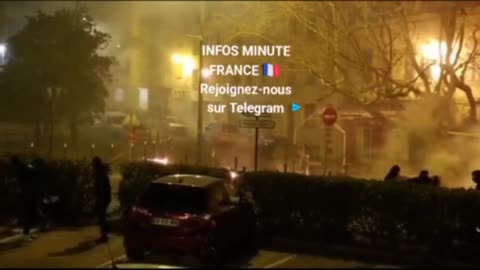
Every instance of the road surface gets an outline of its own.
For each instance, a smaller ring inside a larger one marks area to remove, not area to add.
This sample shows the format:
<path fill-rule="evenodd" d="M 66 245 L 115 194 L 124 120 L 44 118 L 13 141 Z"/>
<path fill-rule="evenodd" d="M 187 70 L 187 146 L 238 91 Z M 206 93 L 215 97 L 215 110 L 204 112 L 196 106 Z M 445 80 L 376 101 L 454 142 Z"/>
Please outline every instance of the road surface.
<path fill-rule="evenodd" d="M 125 256 L 122 244 L 122 235 L 112 235 L 109 245 L 96 243 L 95 240 L 98 236 L 98 227 L 92 226 L 83 228 L 61 229 L 39 234 L 37 238 L 31 242 L 17 241 L 10 243 L 4 243 L 0 245 L 0 268 L 29 268 L 33 267 L 72 268 L 111 268 L 112 257 L 119 266 L 128 262 Z M 226 266 L 230 266 L 250 268 L 283 268 L 334 267 L 342 268 L 349 267 L 386 267 L 382 265 L 375 265 L 354 261 L 328 258 L 317 256 L 267 250 L 259 250 L 256 254 L 243 256 L 226 263 Z M 176 258 L 161 256 L 148 256 L 144 262 L 149 264 L 179 266 L 188 267 L 197 266 L 195 260 L 186 258 Z"/>

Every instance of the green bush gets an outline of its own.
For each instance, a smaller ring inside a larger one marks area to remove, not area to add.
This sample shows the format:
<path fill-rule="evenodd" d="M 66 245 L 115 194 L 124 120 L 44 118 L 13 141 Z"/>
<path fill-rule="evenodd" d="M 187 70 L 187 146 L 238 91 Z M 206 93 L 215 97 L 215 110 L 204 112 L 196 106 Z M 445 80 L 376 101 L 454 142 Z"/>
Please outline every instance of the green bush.
<path fill-rule="evenodd" d="M 480 246 L 480 233 L 476 231 L 480 221 L 480 193 L 474 190 L 450 189 L 407 183 L 401 183 L 343 177 L 328 177 L 310 176 L 272 172 L 251 172 L 243 175 L 241 181 L 241 189 L 251 192 L 259 210 L 260 216 L 268 228 L 265 234 L 328 243 L 360 243 L 396 249 L 407 248 L 425 248 L 435 252 L 456 249 L 464 249 L 471 250 Z M 145 162 L 125 163 L 122 168 L 123 180 L 120 186 L 119 195 L 121 207 L 125 209 L 134 203 L 138 196 L 152 180 L 158 177 L 175 173 L 195 173 L 223 177 L 227 171 L 222 169 L 200 168 L 185 166 L 166 166 Z"/>
<path fill-rule="evenodd" d="M 84 218 L 88 218 L 92 216 L 94 199 L 92 172 L 89 163 L 84 161 L 60 160 L 46 160 L 45 177 L 40 184 L 41 189 L 50 194 L 59 196 L 59 202 L 52 213 L 54 222 L 64 224 L 73 224 Z M 22 212 L 22 199 L 19 185 L 14 172 L 8 161 L 4 159 L 0 159 L 0 222 L 3 223 L 12 221 L 20 217 Z"/>
<path fill-rule="evenodd" d="M 129 162 L 131 163 L 126 163 L 121 166 L 122 180 L 120 184 L 118 193 L 121 209 L 125 210 L 133 204 L 134 204 L 138 197 L 149 184 L 154 179 L 164 176 L 178 173 L 207 175 L 215 177 L 224 178 L 228 177 L 228 170 L 220 168 L 197 167 L 185 165 L 163 165 L 152 162 Z"/>
<path fill-rule="evenodd" d="M 331 241 L 348 243 L 365 241 L 370 244 L 375 244 L 398 248 L 402 245 L 445 249 L 464 244 L 475 245 L 479 243 L 476 229 L 479 223 L 480 193 L 474 190 L 440 188 L 408 183 L 394 183 L 344 177 L 322 177 L 268 172 L 246 173 L 242 180 L 242 188 L 251 191 L 257 205 L 270 223 L 273 233 L 280 236 L 292 236 L 308 240 Z"/>

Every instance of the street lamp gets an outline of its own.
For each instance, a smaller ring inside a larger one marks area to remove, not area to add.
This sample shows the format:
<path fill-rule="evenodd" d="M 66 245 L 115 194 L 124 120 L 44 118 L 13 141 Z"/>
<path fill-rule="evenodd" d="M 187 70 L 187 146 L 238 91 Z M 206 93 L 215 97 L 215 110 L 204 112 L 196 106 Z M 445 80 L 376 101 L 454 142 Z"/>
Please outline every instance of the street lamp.
<path fill-rule="evenodd" d="M 193 71 L 195 68 L 195 64 L 193 59 L 188 57 L 183 60 L 183 75 L 186 76 L 192 76 L 193 72 Z"/>
<path fill-rule="evenodd" d="M 7 49 L 6 45 L 4 44 L 0 44 L 0 53 L 1 61 L 1 65 L 4 65 L 5 63 L 5 57 Z"/>
<path fill-rule="evenodd" d="M 172 62 L 175 64 L 182 64 L 183 76 L 187 77 L 192 76 L 193 72 L 195 69 L 195 63 L 194 59 L 190 56 L 183 55 L 175 53 L 175 54 L 172 55 Z"/>
<path fill-rule="evenodd" d="M 203 41 L 203 36 L 195 35 L 188 35 L 186 36 L 198 40 L 198 53 L 199 51 L 198 60 L 198 67 L 199 71 L 198 74 L 198 88 L 197 92 L 198 96 L 197 115 L 197 158 L 196 162 L 199 166 L 201 162 L 202 151 L 203 129 L 203 109 L 202 111 L 203 103 L 203 96 L 201 92 L 201 88 L 202 78 L 204 74 L 203 67 L 203 57 L 202 53 Z"/>
<path fill-rule="evenodd" d="M 207 70 L 202 68 L 203 66 L 202 48 L 203 44 L 203 37 L 196 35 L 186 35 L 187 37 L 196 39 L 199 43 L 198 44 L 199 51 L 198 62 L 198 90 L 197 95 L 198 93 L 197 101 L 198 99 L 197 112 L 197 146 L 196 161 L 197 165 L 200 165 L 202 153 L 203 123 L 203 113 L 202 109 L 203 105 L 203 96 L 201 93 L 200 89 L 202 81 L 202 78 L 207 78 L 211 75 Z M 192 72 L 195 68 L 195 61 L 190 57 L 183 56 L 179 54 L 172 54 L 172 61 L 177 64 L 183 64 L 183 69 L 184 75 L 191 76 Z"/>
<path fill-rule="evenodd" d="M 179 54 L 176 53 L 172 55 L 172 60 L 174 64 L 179 64 L 183 62 L 183 56 Z"/>
<path fill-rule="evenodd" d="M 206 79 L 210 77 L 211 75 L 210 71 L 206 68 L 204 68 L 201 70 L 201 74 L 202 78 Z"/>

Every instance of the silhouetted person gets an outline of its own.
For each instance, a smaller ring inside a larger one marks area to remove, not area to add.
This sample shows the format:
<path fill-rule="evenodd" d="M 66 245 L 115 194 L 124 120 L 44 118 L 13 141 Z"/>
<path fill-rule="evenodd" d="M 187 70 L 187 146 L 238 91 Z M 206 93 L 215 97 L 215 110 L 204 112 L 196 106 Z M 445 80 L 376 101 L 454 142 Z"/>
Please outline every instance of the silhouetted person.
<path fill-rule="evenodd" d="M 473 181 L 476 185 L 475 189 L 478 190 L 480 190 L 480 170 L 474 170 L 476 171 L 472 171 L 472 179 Z"/>
<path fill-rule="evenodd" d="M 411 179 L 411 182 L 419 184 L 431 184 L 431 180 L 429 176 L 429 172 L 426 170 L 422 170 L 419 175 L 418 177 Z"/>
<path fill-rule="evenodd" d="M 111 189 L 109 175 L 109 169 L 108 165 L 103 163 L 99 157 L 94 157 L 92 161 L 93 171 L 94 176 L 95 196 L 95 206 L 99 224 L 101 236 L 99 240 L 101 242 L 106 242 L 108 239 L 108 226 L 106 218 L 106 211 L 111 201 Z"/>
<path fill-rule="evenodd" d="M 394 165 L 389 171 L 385 177 L 384 180 L 387 181 L 399 181 L 400 179 L 400 167 L 398 165 Z"/>
<path fill-rule="evenodd" d="M 23 233 L 26 240 L 31 241 L 33 236 L 30 233 L 31 229 L 34 224 L 36 215 L 38 199 L 38 184 L 36 180 L 33 175 L 32 167 L 24 162 L 18 157 L 18 156 L 14 155 L 10 157 L 10 162 L 14 170 L 15 176 L 19 184 L 21 192 L 22 210 L 22 217 Z"/>

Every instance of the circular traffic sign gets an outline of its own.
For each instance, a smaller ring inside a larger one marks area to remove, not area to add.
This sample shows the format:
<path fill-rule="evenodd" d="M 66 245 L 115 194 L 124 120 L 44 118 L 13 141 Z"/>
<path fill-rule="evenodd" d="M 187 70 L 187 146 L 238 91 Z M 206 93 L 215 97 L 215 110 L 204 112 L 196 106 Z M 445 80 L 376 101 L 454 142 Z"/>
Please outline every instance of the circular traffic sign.
<path fill-rule="evenodd" d="M 332 106 L 329 106 L 325 108 L 322 113 L 322 119 L 324 123 L 327 127 L 331 127 L 332 126 L 336 123 L 337 119 L 337 113 L 336 109 Z"/>

